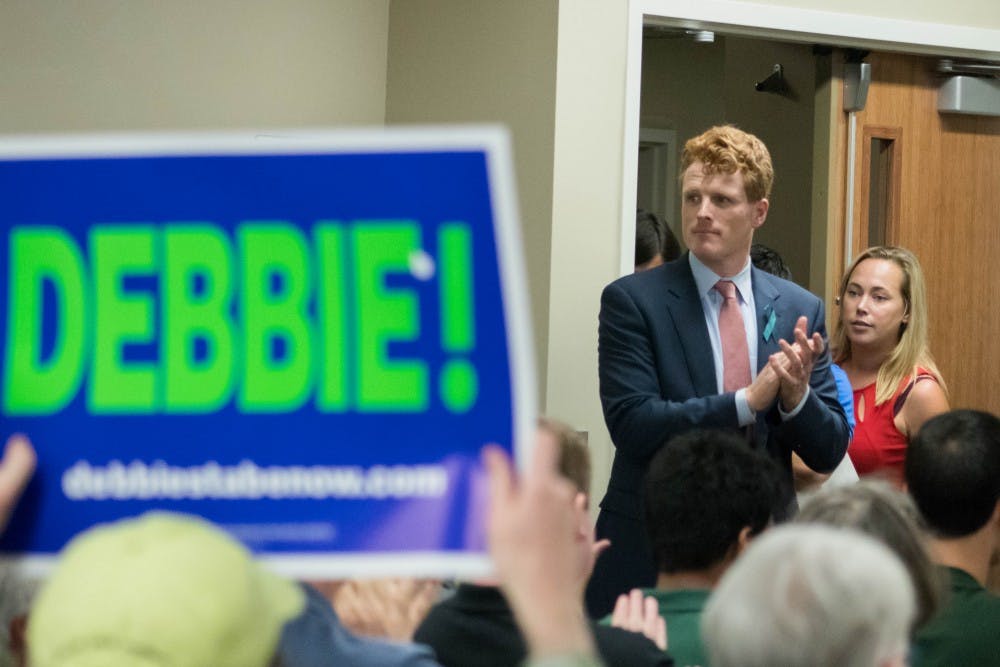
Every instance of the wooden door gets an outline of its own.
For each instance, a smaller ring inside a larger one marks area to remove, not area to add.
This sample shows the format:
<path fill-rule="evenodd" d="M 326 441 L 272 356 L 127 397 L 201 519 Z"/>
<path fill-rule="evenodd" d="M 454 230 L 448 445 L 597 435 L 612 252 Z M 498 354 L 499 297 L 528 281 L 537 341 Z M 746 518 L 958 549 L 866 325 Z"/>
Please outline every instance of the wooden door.
<path fill-rule="evenodd" d="M 1000 118 L 937 113 L 937 92 L 942 80 L 935 72 L 936 58 L 874 53 L 867 58 L 872 67 L 872 79 L 865 110 L 857 113 L 854 218 L 854 254 L 868 246 L 870 217 L 884 216 L 885 242 L 910 248 L 919 258 L 928 280 L 931 349 L 947 382 L 952 407 L 985 409 L 1000 415 L 1000 183 Z"/>

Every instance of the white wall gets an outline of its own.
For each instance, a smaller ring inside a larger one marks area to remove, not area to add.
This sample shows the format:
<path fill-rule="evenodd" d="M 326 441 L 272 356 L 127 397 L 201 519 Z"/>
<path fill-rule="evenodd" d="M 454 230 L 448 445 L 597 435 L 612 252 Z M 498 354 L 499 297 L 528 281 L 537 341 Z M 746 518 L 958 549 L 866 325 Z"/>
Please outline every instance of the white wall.
<path fill-rule="evenodd" d="M 594 465 L 593 490 L 596 502 L 604 494 L 613 449 L 604 424 L 597 388 L 597 318 L 601 288 L 617 276 L 619 260 L 623 114 L 626 15 L 625 3 L 602 0 L 561 0 L 559 10 L 552 220 L 552 236 L 547 403 L 548 412 L 588 432 Z"/>
<path fill-rule="evenodd" d="M 5 0 L 0 6 L 0 133 L 175 128 L 249 128 L 382 123 L 384 118 L 388 0 Z"/>
<path fill-rule="evenodd" d="M 550 241 L 552 208 L 553 141 L 556 88 L 556 0 L 521 2 L 469 2 L 465 0 L 393 0 L 390 7 L 386 117 L 387 123 L 499 122 L 509 127 L 512 133 L 538 369 L 538 395 L 545 411 L 546 364 L 549 316 Z"/>

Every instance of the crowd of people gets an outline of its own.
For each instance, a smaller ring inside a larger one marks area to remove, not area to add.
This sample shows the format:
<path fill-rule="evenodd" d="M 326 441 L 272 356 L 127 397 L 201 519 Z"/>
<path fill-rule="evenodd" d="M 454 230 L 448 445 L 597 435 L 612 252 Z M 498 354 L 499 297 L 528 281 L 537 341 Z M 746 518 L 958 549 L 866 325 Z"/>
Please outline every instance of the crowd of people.
<path fill-rule="evenodd" d="M 211 667 L 598 665 L 657 665 L 685 667 L 879 667 L 1000 664 L 1000 600 L 988 583 L 1000 560 L 1000 419 L 983 411 L 950 409 L 945 382 L 928 349 L 926 288 L 918 259 L 903 247 L 872 247 L 853 259 L 840 285 L 835 330 L 827 341 L 823 301 L 796 285 L 777 253 L 753 243 L 754 233 L 766 220 L 774 174 L 768 149 L 758 138 L 726 125 L 689 140 L 682 155 L 682 254 L 669 226 L 648 211 L 637 214 L 636 272 L 609 285 L 601 297 L 598 368 L 602 405 L 616 453 L 596 524 L 590 519 L 591 465 L 586 443 L 571 426 L 541 419 L 530 461 L 521 473 L 496 446 L 482 452 L 491 495 L 486 525 L 495 576 L 472 581 L 294 582 L 262 568 L 245 548 L 217 528 L 195 517 L 156 512 L 87 530 L 65 548 L 52 575 L 44 582 L 23 581 L 10 566 L 0 572 L 0 664 L 40 667 Z M 6 521 L 35 467 L 34 451 L 25 436 L 12 436 L 0 462 L 0 527 Z"/>

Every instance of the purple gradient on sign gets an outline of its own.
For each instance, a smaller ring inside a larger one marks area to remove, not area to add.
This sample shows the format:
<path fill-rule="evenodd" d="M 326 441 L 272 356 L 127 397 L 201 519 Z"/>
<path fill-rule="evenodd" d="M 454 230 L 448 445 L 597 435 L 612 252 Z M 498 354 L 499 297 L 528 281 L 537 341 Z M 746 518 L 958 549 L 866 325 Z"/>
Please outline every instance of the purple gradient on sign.
<path fill-rule="evenodd" d="M 485 482 L 485 475 L 478 460 L 463 456 L 452 456 L 443 461 L 442 466 L 446 469 L 449 482 L 447 493 L 441 498 L 430 500 L 419 500 L 402 503 L 398 509 L 380 519 L 379 524 L 365 534 L 359 544 L 360 550 L 375 551 L 417 550 L 439 550 L 441 545 L 448 542 L 447 536 L 455 529 L 456 518 L 464 520 L 460 546 L 461 550 L 485 551 L 485 521 L 486 499 L 483 494 L 488 492 Z"/>
<path fill-rule="evenodd" d="M 466 548 L 473 551 L 485 552 L 487 548 L 486 533 L 490 496 L 490 491 L 488 475 L 482 465 L 478 461 L 477 465 L 468 474 L 469 492 L 467 513 L 465 517 L 466 523 L 463 533 L 466 539 Z"/>

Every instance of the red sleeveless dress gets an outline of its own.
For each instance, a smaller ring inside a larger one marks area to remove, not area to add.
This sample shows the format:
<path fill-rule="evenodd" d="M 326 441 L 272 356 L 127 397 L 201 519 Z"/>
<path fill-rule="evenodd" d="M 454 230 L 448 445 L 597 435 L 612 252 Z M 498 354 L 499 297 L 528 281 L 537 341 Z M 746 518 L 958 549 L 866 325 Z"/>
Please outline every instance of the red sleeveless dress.
<path fill-rule="evenodd" d="M 906 436 L 897 430 L 894 421 L 915 383 L 927 379 L 937 381 L 934 375 L 925 369 L 919 367 L 916 378 L 907 378 L 901 383 L 894 396 L 880 405 L 875 405 L 875 382 L 853 392 L 856 426 L 848 451 L 851 460 L 860 477 L 877 473 L 899 486 L 903 479 L 903 469 L 908 441 Z M 859 403 L 863 400 L 865 405 L 864 418 L 860 418 Z"/>

